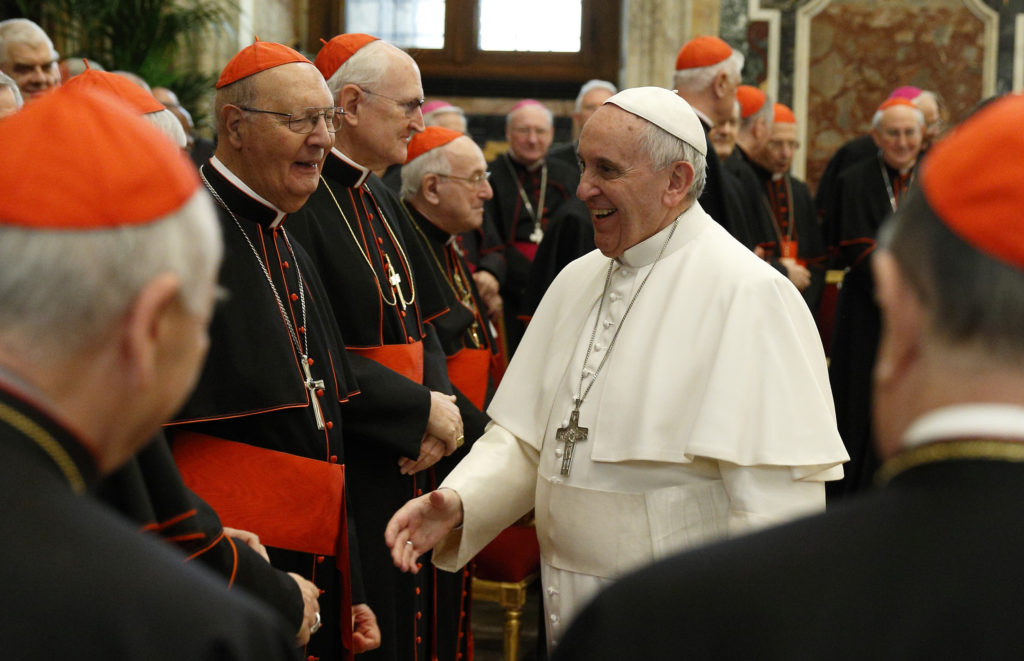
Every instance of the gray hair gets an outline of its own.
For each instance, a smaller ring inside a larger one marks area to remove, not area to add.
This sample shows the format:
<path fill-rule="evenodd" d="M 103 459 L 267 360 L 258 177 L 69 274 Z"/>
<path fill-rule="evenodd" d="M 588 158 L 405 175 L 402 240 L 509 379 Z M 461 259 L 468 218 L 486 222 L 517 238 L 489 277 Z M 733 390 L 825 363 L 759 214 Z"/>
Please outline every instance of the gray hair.
<path fill-rule="evenodd" d="M 679 161 L 684 161 L 691 164 L 694 169 L 694 178 L 687 196 L 695 200 L 702 194 L 706 181 L 706 157 L 692 146 L 653 123 L 648 122 L 646 127 L 639 137 L 639 144 L 642 150 L 649 156 L 652 166 L 655 171 L 664 169 Z"/>
<path fill-rule="evenodd" d="M 78 231 L 50 231 L 0 224 L 0 323 L 0 344 L 36 360 L 55 355 L 68 357 L 89 349 L 125 311 L 145 285 L 161 273 L 172 273 L 180 279 L 182 304 L 198 315 L 205 311 L 207 283 L 215 278 L 222 254 L 222 240 L 213 205 L 206 191 L 198 190 L 182 207 L 156 222 L 110 229 Z"/>
<path fill-rule="evenodd" d="M 390 64 L 389 60 L 385 55 L 385 51 L 392 50 L 407 55 L 404 51 L 383 40 L 378 39 L 368 43 L 361 48 L 337 69 L 327 80 L 327 85 L 336 103 L 341 89 L 350 83 L 365 89 L 375 87 L 386 77 Z"/>
<path fill-rule="evenodd" d="M 221 112 L 226 105 L 232 105 L 240 107 L 248 107 L 256 105 L 257 99 L 256 76 L 250 75 L 223 87 L 216 91 L 214 99 L 214 117 L 216 118 L 217 132 L 225 136 L 227 132 Z"/>
<path fill-rule="evenodd" d="M 977 250 L 958 237 L 937 217 L 919 188 L 913 188 L 897 213 L 883 224 L 878 236 L 879 245 L 891 254 L 924 306 L 930 311 L 931 329 L 939 338 L 964 347 L 972 346 L 991 359 L 1024 366 L 1024 272 Z"/>
<path fill-rule="evenodd" d="M 8 19 L 0 22 L 0 63 L 8 62 L 8 45 L 13 44 L 27 44 L 32 45 L 45 44 L 49 49 L 53 59 L 57 59 L 58 55 L 50 38 L 40 26 L 31 20 L 23 18 Z"/>
<path fill-rule="evenodd" d="M 765 100 L 760 109 L 748 117 L 740 120 L 739 129 L 743 131 L 749 131 L 759 118 L 764 118 L 765 124 L 769 129 L 772 127 L 774 119 L 774 103 L 770 96 L 766 96 Z"/>
<path fill-rule="evenodd" d="M 885 110 L 877 110 L 873 116 L 871 125 L 873 129 L 877 129 L 881 124 Z M 923 127 L 925 123 L 923 112 L 917 106 L 910 109 L 912 109 L 916 115 L 919 125 Z"/>
<path fill-rule="evenodd" d="M 514 115 L 524 108 L 529 107 L 538 107 L 544 110 L 547 117 L 549 126 L 554 126 L 554 116 L 551 110 L 541 103 L 539 102 L 536 104 L 531 104 L 517 108 L 515 108 L 506 115 L 506 119 L 505 126 L 508 127 L 511 122 Z"/>
<path fill-rule="evenodd" d="M 574 111 L 578 112 L 581 110 L 584 97 L 591 91 L 597 89 L 605 89 L 613 95 L 619 91 L 615 85 L 609 81 L 597 79 L 591 79 L 582 86 L 575 100 Z"/>
<path fill-rule="evenodd" d="M 15 105 L 19 110 L 23 105 L 24 101 L 16 81 L 9 76 L 1 72 L 0 73 L 0 88 L 5 87 L 12 90 L 15 101 Z"/>
<path fill-rule="evenodd" d="M 403 166 L 401 170 L 401 189 L 400 194 L 401 198 L 406 199 L 416 194 L 420 191 L 423 178 L 429 173 L 447 175 L 451 174 L 451 166 L 447 154 L 447 145 L 427 151 Z"/>
<path fill-rule="evenodd" d="M 187 137 L 181 123 L 171 110 L 165 109 L 141 115 L 143 118 L 149 121 L 159 129 L 173 142 L 180 148 L 184 149 L 187 145 Z"/>
<path fill-rule="evenodd" d="M 728 71 L 731 78 L 738 83 L 741 79 L 741 74 L 745 58 L 742 52 L 733 49 L 731 55 L 724 60 L 713 65 L 680 70 L 676 71 L 673 78 L 673 84 L 675 88 L 691 91 L 698 91 L 707 88 L 721 71 Z"/>

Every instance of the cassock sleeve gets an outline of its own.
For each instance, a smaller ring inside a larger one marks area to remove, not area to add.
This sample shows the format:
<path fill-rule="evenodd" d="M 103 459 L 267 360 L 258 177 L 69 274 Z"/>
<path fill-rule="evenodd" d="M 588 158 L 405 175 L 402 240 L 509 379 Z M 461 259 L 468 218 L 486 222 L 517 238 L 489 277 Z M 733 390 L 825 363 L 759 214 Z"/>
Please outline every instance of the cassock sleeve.
<path fill-rule="evenodd" d="M 197 560 L 224 578 L 229 588 L 240 586 L 272 607 L 285 619 L 292 631 L 298 631 L 302 621 L 303 599 L 297 583 L 284 572 L 274 568 L 262 557 L 245 544 L 226 538 L 218 515 L 206 502 L 184 485 L 162 433 L 155 438 L 127 464 L 104 481 L 99 492 L 101 498 L 123 514 L 140 524 L 143 530 L 157 535 L 187 555 L 189 560 Z"/>
<path fill-rule="evenodd" d="M 503 530 L 528 512 L 533 506 L 536 486 L 539 451 L 525 443 L 497 424 L 492 424 L 476 442 L 467 457 L 456 466 L 440 486 L 457 491 L 462 501 L 463 511 L 463 524 L 438 543 L 433 552 L 433 562 L 438 568 L 448 571 L 456 571 L 465 565 L 485 546 Z"/>
<path fill-rule="evenodd" d="M 419 457 L 422 437 L 426 430 L 430 410 L 431 400 L 429 388 L 413 381 L 371 359 L 352 352 L 348 352 L 349 359 L 360 385 L 360 392 L 342 405 L 346 433 L 352 433 L 377 441 L 383 446 L 404 457 L 415 459 Z"/>

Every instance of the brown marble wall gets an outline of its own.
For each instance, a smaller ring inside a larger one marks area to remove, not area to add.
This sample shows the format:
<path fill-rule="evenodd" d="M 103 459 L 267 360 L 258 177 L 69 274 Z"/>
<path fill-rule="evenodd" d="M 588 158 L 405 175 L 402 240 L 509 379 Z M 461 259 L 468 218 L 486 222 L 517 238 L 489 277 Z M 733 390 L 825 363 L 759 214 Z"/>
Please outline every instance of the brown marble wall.
<path fill-rule="evenodd" d="M 820 13 L 811 19 L 808 89 L 808 127 L 805 153 L 807 158 L 806 178 L 813 188 L 832 153 L 844 142 L 868 131 L 874 110 L 896 86 L 911 85 L 936 91 L 944 101 L 952 122 L 962 118 L 982 97 L 983 23 L 966 8 L 962 0 L 919 0 L 897 3 L 886 0 L 834 0 Z"/>

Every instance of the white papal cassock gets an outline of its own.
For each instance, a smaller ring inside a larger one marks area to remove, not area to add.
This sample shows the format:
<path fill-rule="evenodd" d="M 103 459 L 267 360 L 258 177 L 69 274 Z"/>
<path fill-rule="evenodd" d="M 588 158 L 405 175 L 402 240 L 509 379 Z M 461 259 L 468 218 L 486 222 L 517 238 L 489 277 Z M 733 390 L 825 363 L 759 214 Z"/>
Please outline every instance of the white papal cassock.
<path fill-rule="evenodd" d="M 544 297 L 489 408 L 492 426 L 442 484 L 461 494 L 465 521 L 435 548 L 434 564 L 450 571 L 464 565 L 500 531 L 534 507 L 542 555 L 542 577 L 549 646 L 557 642 L 573 615 L 609 580 L 656 558 L 752 527 L 774 523 L 824 508 L 824 481 L 842 478 L 841 463 L 849 459 L 838 434 L 820 338 L 804 301 L 791 282 L 732 238 L 696 204 L 685 212 L 652 275 L 623 322 L 627 306 L 665 244 L 671 227 L 627 250 L 614 264 L 583 385 L 586 389 L 620 322 L 623 329 L 580 410 L 579 425 L 590 429 L 587 441 L 577 443 L 569 476 L 560 475 L 564 443 L 556 441 L 556 431 L 568 422 L 608 271 L 609 259 L 595 251 L 565 267 Z"/>

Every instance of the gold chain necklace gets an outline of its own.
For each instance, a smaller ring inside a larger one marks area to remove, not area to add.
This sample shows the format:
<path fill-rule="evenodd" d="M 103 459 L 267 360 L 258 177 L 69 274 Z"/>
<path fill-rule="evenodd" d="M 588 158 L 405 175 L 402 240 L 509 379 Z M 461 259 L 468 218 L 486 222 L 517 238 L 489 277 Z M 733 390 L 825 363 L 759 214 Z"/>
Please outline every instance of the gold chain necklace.
<path fill-rule="evenodd" d="M 320 179 L 326 188 L 351 235 L 355 245 L 363 257 L 372 275 L 382 301 L 393 308 L 400 302 L 403 310 L 415 302 L 416 294 L 415 287 L 410 271 L 409 286 L 410 298 L 406 300 L 401 289 L 401 277 L 394 269 L 389 257 L 384 255 L 384 267 L 393 293 L 390 302 L 384 294 L 377 274 L 366 252 L 356 235 L 352 226 L 337 200 L 333 191 L 327 182 L 321 174 Z M 401 245 L 382 212 L 375 203 L 380 220 L 405 264 L 409 265 L 409 261 Z M 372 192 L 367 191 L 372 198 Z"/>
<path fill-rule="evenodd" d="M 34 421 L 18 411 L 4 404 L 0 404 L 0 419 L 30 440 L 47 454 L 63 474 L 74 493 L 80 495 L 84 493 L 86 489 L 84 478 L 67 451 L 44 429 Z"/>
<path fill-rule="evenodd" d="M 932 442 L 910 449 L 885 462 L 876 473 L 875 480 L 879 486 L 884 485 L 896 476 L 915 467 L 929 463 L 957 460 L 991 460 L 1024 463 L 1024 443 L 1016 441 L 987 438 Z"/>
<path fill-rule="evenodd" d="M 406 202 L 402 200 L 402 206 L 414 229 L 423 239 L 426 244 L 427 251 L 431 256 L 443 278 L 461 304 L 473 314 L 474 320 L 469 332 L 475 348 L 481 348 L 482 344 L 480 340 L 480 328 L 477 319 L 480 313 L 473 298 L 472 293 L 462 273 L 462 267 L 459 261 L 455 259 L 456 269 L 453 273 L 452 281 L 448 279 L 446 270 L 441 263 L 430 246 L 430 241 L 419 225 L 413 218 Z M 450 241 L 456 238 L 453 234 Z"/>

